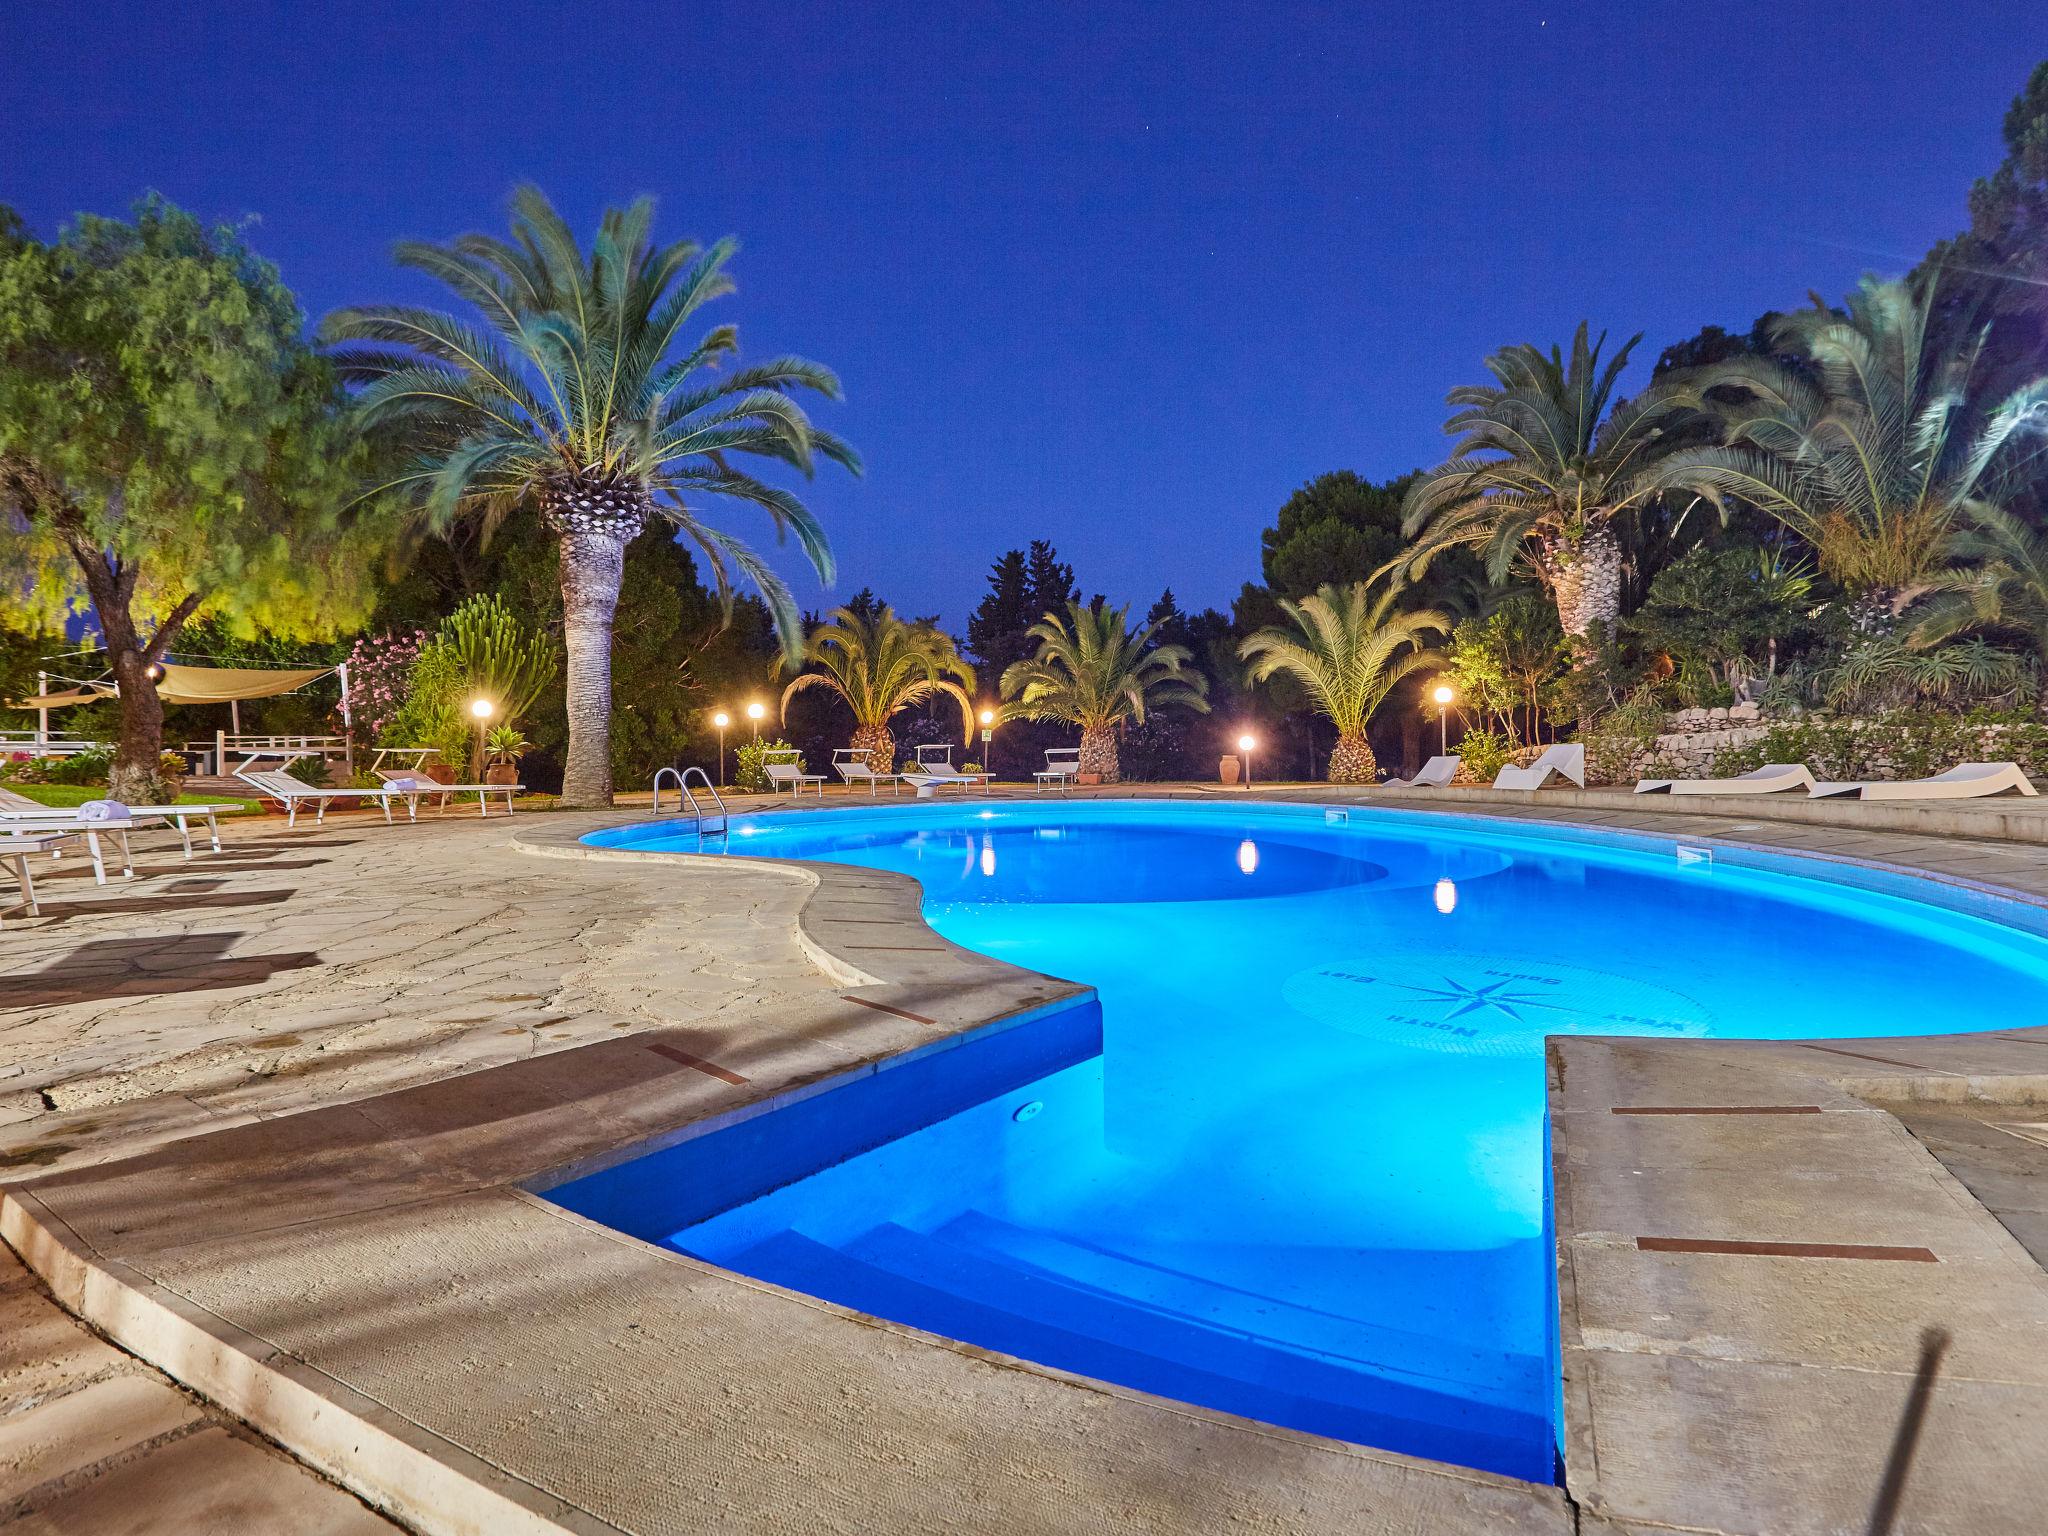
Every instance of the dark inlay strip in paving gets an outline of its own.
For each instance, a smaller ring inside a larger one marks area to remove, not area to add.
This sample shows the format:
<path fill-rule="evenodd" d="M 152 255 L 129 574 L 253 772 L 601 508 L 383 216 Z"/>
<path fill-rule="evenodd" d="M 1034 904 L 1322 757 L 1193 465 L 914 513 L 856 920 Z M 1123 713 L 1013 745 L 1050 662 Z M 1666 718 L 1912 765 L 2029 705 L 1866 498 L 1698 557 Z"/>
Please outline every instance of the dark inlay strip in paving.
<path fill-rule="evenodd" d="M 848 944 L 846 948 L 867 951 L 909 952 L 944 953 L 944 946 L 912 945 L 893 946 L 887 945 L 860 945 Z"/>
<path fill-rule="evenodd" d="M 1763 1105 L 1759 1106 L 1647 1106 L 1613 1107 L 1610 1112 L 1616 1115 L 1640 1115 L 1649 1116 L 1672 1115 L 1802 1115 L 1823 1113 L 1819 1105 Z"/>
<path fill-rule="evenodd" d="M 842 994 L 842 1000 L 867 1008 L 896 1016 L 906 1020 L 929 1026 L 937 1027 L 939 1021 L 914 1012 L 876 1001 Z"/>
<path fill-rule="evenodd" d="M 1897 1261 L 1931 1263 L 1940 1262 L 1926 1247 L 1907 1246 L 1698 1239 L 1640 1236 L 1635 1240 L 1638 1251 L 1669 1253 Z"/>
<path fill-rule="evenodd" d="M 1915 1071 L 1947 1075 L 1954 1074 L 1921 1063 L 1813 1044 L 1805 1042 L 1804 1049 L 1907 1068 Z"/>
<path fill-rule="evenodd" d="M 735 1086 L 747 1085 L 748 1079 L 717 1064 L 666 1044 L 656 1043 L 648 1047 L 652 1052 Z"/>

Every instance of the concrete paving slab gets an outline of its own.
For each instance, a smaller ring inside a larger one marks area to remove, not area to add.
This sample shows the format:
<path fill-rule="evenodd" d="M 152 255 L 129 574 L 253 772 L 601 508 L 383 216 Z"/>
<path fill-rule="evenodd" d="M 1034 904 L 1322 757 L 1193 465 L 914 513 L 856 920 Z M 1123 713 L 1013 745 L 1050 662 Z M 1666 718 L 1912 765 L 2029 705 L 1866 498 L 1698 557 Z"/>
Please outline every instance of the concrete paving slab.
<path fill-rule="evenodd" d="M 25 1514 L 8 1526 L 18 1536 L 288 1536 L 395 1536 L 395 1527 L 339 1489 L 316 1480 L 278 1453 L 256 1446 L 223 1428 L 209 1428 L 169 1443 Z"/>
<path fill-rule="evenodd" d="M 87 1468 L 104 1459 L 203 1421 L 202 1411 L 183 1394 L 150 1377 L 125 1375 L 103 1380 L 0 1419 L 0 1508 L 44 1485 Z"/>

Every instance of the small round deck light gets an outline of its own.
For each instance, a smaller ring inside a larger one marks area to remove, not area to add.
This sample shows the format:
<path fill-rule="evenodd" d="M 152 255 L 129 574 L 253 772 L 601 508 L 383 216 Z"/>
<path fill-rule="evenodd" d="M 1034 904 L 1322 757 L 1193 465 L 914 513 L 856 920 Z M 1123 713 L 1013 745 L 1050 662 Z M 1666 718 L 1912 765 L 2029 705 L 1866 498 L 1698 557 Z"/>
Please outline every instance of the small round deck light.
<path fill-rule="evenodd" d="M 1435 882 L 1433 893 L 1433 904 L 1440 914 L 1449 915 L 1454 912 L 1457 902 L 1457 888 L 1455 882 L 1446 877 Z"/>

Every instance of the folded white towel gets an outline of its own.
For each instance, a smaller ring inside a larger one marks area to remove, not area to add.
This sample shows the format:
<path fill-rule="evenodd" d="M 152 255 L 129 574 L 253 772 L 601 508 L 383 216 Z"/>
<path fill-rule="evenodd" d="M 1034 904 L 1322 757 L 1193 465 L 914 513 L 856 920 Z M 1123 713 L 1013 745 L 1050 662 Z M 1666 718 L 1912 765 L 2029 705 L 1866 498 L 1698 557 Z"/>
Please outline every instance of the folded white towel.
<path fill-rule="evenodd" d="M 127 821 L 131 819 L 130 809 L 123 803 L 115 800 L 98 799 L 84 802 L 77 808 L 76 815 L 81 822 L 112 822 Z"/>
<path fill-rule="evenodd" d="M 418 792 L 423 787 L 418 779 L 409 776 L 385 779 L 385 787 L 390 790 L 399 792 L 410 793 Z"/>

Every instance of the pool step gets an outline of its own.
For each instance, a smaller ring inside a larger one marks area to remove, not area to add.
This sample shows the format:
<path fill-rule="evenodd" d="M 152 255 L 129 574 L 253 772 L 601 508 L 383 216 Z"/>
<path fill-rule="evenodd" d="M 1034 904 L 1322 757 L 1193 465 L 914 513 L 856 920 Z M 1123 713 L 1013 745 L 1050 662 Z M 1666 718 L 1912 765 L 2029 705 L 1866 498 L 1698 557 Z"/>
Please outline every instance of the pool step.
<path fill-rule="evenodd" d="M 1399 1379 L 1347 1369 L 1325 1358 L 1260 1343 L 1034 1276 L 904 1228 L 874 1228 L 843 1252 L 787 1230 L 723 1262 L 737 1270 L 863 1311 L 977 1345 L 1187 1402 L 1354 1442 L 1543 1481 L 1552 1473 L 1549 1429 L 1542 1414 L 1521 1412 Z"/>
<path fill-rule="evenodd" d="M 952 1245 L 995 1255 L 1009 1267 L 1165 1315 L 1342 1362 L 1350 1368 L 1400 1376 L 1497 1403 L 1520 1404 L 1541 1400 L 1548 1390 L 1549 1364 L 1540 1357 L 1490 1348 L 1299 1305 L 1059 1235 L 1022 1228 L 978 1212 L 968 1212 L 932 1234 Z"/>

